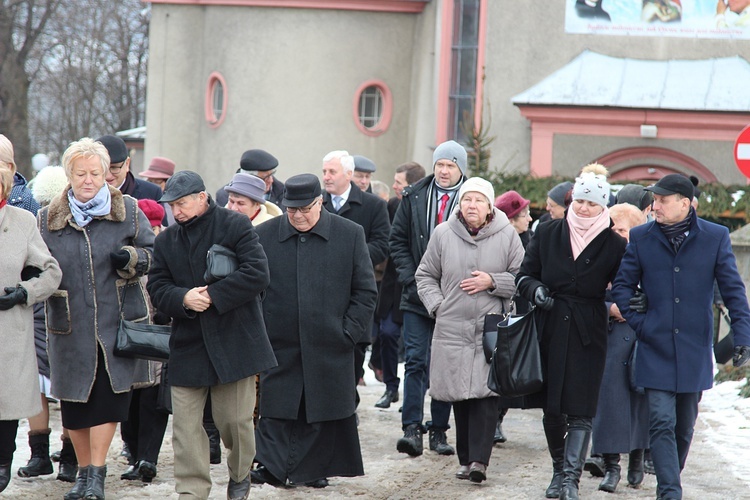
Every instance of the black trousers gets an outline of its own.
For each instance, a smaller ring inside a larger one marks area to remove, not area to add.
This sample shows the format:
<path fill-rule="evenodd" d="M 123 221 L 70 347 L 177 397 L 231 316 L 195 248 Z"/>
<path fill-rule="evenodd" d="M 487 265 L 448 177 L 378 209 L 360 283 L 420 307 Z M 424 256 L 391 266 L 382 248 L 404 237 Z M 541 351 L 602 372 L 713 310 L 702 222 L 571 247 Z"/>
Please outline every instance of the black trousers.
<path fill-rule="evenodd" d="M 0 465 L 9 465 L 12 461 L 13 455 L 16 449 L 16 439 L 19 420 L 0 420 Z"/>
<path fill-rule="evenodd" d="M 128 420 L 121 424 L 121 434 L 131 453 L 133 464 L 143 460 L 156 464 L 168 422 L 169 414 L 156 409 L 159 389 L 158 385 L 151 387 L 133 390 Z"/>
<path fill-rule="evenodd" d="M 492 450 L 494 435 L 498 412 L 498 396 L 479 399 L 475 399 L 453 402 L 453 409 L 455 422 L 456 442 L 456 449 L 460 465 L 468 465 L 473 462 L 479 462 L 488 466 Z"/>

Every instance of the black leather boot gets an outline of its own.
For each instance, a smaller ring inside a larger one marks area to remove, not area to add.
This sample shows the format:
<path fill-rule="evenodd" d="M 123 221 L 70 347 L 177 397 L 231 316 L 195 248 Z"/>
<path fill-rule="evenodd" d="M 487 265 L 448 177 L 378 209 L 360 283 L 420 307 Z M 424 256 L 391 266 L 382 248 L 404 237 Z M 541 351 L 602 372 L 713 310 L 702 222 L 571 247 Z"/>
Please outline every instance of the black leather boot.
<path fill-rule="evenodd" d="M 73 488 L 64 495 L 64 500 L 80 500 L 85 497 L 88 481 L 90 466 L 78 467 L 78 474 Z"/>
<path fill-rule="evenodd" d="M 39 431 L 29 431 L 29 446 L 31 450 L 31 456 L 26 466 L 18 468 L 18 475 L 21 477 L 36 477 L 42 475 L 48 475 L 54 473 L 52 463 L 49 454 L 49 441 L 50 429 L 46 429 Z"/>
<path fill-rule="evenodd" d="M 567 429 L 567 425 L 564 420 L 557 422 L 551 423 L 545 418 L 543 423 L 549 451 L 552 459 L 553 467 L 553 477 L 545 493 L 545 498 L 559 498 L 562 489 L 565 436 Z"/>
<path fill-rule="evenodd" d="M 62 438 L 63 447 L 59 454 L 59 471 L 56 479 L 61 481 L 70 482 L 75 482 L 78 465 L 77 459 L 73 445 L 69 438 Z"/>
<path fill-rule="evenodd" d="M 0 464 L 0 492 L 4 491 L 7 487 L 10 481 L 11 469 L 11 464 L 10 462 L 6 464 Z"/>
<path fill-rule="evenodd" d="M 90 467 L 88 479 L 85 496 L 84 495 L 85 500 L 105 500 L 104 486 L 107 470 L 106 465 L 100 466 L 95 466 L 91 465 Z"/>
<path fill-rule="evenodd" d="M 422 455 L 423 451 L 423 435 L 421 427 L 419 424 L 409 424 L 404 431 L 404 436 L 397 441 L 397 450 L 401 453 L 405 453 L 413 457 Z"/>
<path fill-rule="evenodd" d="M 565 441 L 565 446 L 563 472 L 564 473 L 563 484 L 560 496 L 560 500 L 579 500 L 579 483 L 588 447 L 591 431 L 579 428 L 569 428 Z"/>
<path fill-rule="evenodd" d="M 621 477 L 621 469 L 619 464 L 620 458 L 620 454 L 603 454 L 603 458 L 605 465 L 605 475 L 599 486 L 598 490 L 614 493 Z"/>
<path fill-rule="evenodd" d="M 629 455 L 627 479 L 629 487 L 635 488 L 639 488 L 644 478 L 644 449 L 632 450 Z"/>
<path fill-rule="evenodd" d="M 210 464 L 220 464 L 222 457 L 220 433 L 213 422 L 204 421 L 203 425 L 209 440 L 210 450 Z"/>

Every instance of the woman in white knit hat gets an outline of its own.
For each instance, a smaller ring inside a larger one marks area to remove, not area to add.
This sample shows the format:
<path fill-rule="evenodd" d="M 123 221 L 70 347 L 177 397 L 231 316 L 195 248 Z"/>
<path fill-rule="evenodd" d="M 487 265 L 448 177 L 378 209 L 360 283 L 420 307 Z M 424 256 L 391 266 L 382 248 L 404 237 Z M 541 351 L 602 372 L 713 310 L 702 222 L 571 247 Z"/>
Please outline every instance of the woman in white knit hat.
<path fill-rule="evenodd" d="M 542 392 L 526 397 L 526 407 L 541 407 L 544 411 L 544 428 L 553 464 L 553 479 L 546 491 L 546 498 L 578 499 L 578 485 L 590 438 L 593 417 L 596 413 L 599 392 L 606 356 L 608 316 L 604 298 L 607 285 L 615 276 L 627 242 L 612 230 L 607 204 L 610 192 L 606 168 L 600 165 L 588 165 L 575 181 L 571 205 L 563 218 L 541 225 L 527 247 L 526 255 L 516 282 L 520 294 L 537 305 L 536 318 L 539 331 L 545 381 Z"/>
<path fill-rule="evenodd" d="M 494 194 L 492 184 L 475 176 L 464 182 L 458 193 L 458 205 L 444 224 L 436 227 L 415 275 L 418 293 L 429 314 L 436 319 L 432 342 L 430 369 L 430 394 L 432 398 L 452 403 L 455 418 L 456 446 L 460 466 L 456 478 L 480 482 L 484 481 L 492 449 L 499 397 L 487 388 L 489 369 L 482 347 L 483 321 L 486 314 L 508 311 L 515 288 L 514 280 L 523 259 L 524 252 L 520 237 L 504 213 L 493 206 Z"/>

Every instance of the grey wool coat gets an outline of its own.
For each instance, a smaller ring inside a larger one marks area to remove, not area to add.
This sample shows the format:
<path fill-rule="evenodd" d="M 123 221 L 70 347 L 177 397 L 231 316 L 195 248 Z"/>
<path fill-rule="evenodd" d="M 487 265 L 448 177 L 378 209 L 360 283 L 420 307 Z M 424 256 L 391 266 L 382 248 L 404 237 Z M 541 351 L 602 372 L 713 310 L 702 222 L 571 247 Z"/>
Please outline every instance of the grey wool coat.
<path fill-rule="evenodd" d="M 147 287 L 156 310 L 173 317 L 170 344 L 169 377 L 172 386 L 204 387 L 235 382 L 277 365 L 266 332 L 261 309 L 261 296 L 270 281 L 266 257 L 250 220 L 247 216 L 217 206 L 212 199 L 205 213 L 188 223 L 169 226 L 156 240 L 154 262 Z M 234 251 L 239 265 L 235 272 L 207 287 L 212 304 L 208 309 L 200 313 L 183 308 L 184 295 L 192 288 L 207 285 L 204 277 L 208 250 L 215 243 Z"/>
<path fill-rule="evenodd" d="M 34 336 L 33 305 L 47 298 L 59 285 L 62 275 L 58 263 L 50 254 L 36 227 L 34 216 L 25 210 L 7 205 L 0 210 L 0 254 L 2 258 L 0 269 L 0 294 L 4 294 L 2 288 L 21 286 L 27 291 L 27 302 L 0 313 L 0 331 L 2 335 L 2 348 L 0 352 L 0 388 L 0 420 L 14 420 L 39 414 L 41 408 Z M 29 265 L 41 271 L 39 276 L 23 281 L 21 277 L 22 270 Z"/>
<path fill-rule="evenodd" d="M 128 392 L 134 384 L 148 381 L 147 361 L 116 357 L 113 352 L 120 316 L 120 304 L 124 297 L 122 316 L 126 320 L 149 321 L 149 314 L 145 291 L 139 278 L 148 272 L 151 265 L 154 236 L 148 219 L 138 208 L 136 200 L 109 186 L 111 209 L 109 214 L 97 217 L 84 227 L 78 226 L 72 216 L 67 197 L 68 188 L 38 213 L 38 222 L 41 234 L 51 253 L 59 262 L 63 277 L 59 287 L 45 303 L 52 394 L 59 399 L 74 402 L 87 402 L 95 380 L 98 349 L 103 349 L 110 384 L 115 393 Z M 130 254 L 130 261 L 126 270 L 116 270 L 111 263 L 110 253 L 124 249 Z"/>
<path fill-rule="evenodd" d="M 431 350 L 430 375 L 430 393 L 433 398 L 449 402 L 498 396 L 486 387 L 490 365 L 486 362 L 482 345 L 484 318 L 488 313 L 501 313 L 510 310 L 510 299 L 515 293 L 515 279 L 524 257 L 524 250 L 520 238 L 504 213 L 493 207 L 493 220 L 473 238 L 453 212 L 447 222 L 436 227 L 415 275 L 419 296 L 431 316 L 436 318 Z M 491 275 L 495 288 L 491 291 L 485 291 L 470 295 L 459 287 L 460 281 L 472 277 L 472 271 L 482 271 Z"/>
<path fill-rule="evenodd" d="M 261 374 L 260 417 L 296 420 L 304 393 L 307 423 L 337 420 L 349 417 L 355 412 L 354 348 L 361 341 L 372 319 L 377 293 L 373 270 L 362 226 L 321 209 L 320 220 L 308 233 L 300 233 L 290 224 L 287 216 L 278 217 L 256 228 L 268 257 L 271 280 L 263 306 L 265 323 L 279 366 Z"/>

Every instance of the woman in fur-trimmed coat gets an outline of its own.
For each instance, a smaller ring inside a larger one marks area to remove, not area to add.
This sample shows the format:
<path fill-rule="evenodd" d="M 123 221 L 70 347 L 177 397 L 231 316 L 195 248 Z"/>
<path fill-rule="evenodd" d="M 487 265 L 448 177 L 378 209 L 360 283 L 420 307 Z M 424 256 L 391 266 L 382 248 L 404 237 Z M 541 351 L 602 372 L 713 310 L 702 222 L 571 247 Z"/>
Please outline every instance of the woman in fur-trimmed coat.
<path fill-rule="evenodd" d="M 61 159 L 71 185 L 39 212 L 38 219 L 41 235 L 64 272 L 60 288 L 45 302 L 52 394 L 61 400 L 62 424 L 68 430 L 79 462 L 78 479 L 66 498 L 104 497 L 105 459 L 118 422 L 127 421 L 131 387 L 135 383 L 147 380 L 147 362 L 114 356 L 113 352 L 121 311 L 123 319 L 148 321 L 149 314 L 145 292 L 139 278 L 148 272 L 151 262 L 154 235 L 147 217 L 139 210 L 135 200 L 106 184 L 105 178 L 110 161 L 107 150 L 101 143 L 85 138 L 71 144 Z"/>

